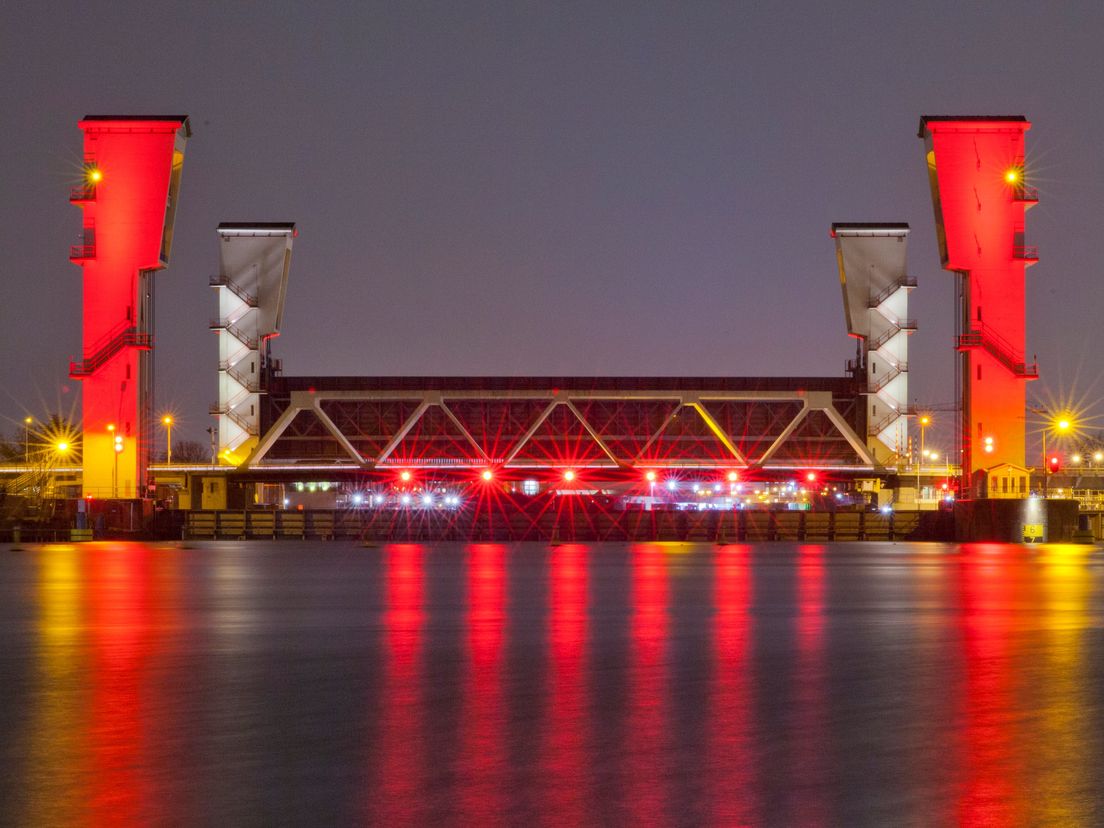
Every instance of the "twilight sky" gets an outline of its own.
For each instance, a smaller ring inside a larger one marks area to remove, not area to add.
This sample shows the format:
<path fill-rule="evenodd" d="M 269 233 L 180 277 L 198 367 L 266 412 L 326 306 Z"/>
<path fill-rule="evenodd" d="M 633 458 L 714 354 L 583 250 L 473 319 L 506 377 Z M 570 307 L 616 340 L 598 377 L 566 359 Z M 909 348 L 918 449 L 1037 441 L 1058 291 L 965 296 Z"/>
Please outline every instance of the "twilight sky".
<path fill-rule="evenodd" d="M 1028 242 L 1040 245 L 1041 263 L 1028 271 L 1028 351 L 1037 353 L 1043 378 L 1029 389 L 1041 401 L 1102 398 L 1099 318 L 1104 308 L 1100 240 L 1104 182 L 1099 136 L 1104 134 L 1104 5 L 1025 2 L 889 4 L 645 2 L 521 2 L 192 4 L 155 2 L 8 4 L 0 14 L 0 97 L 5 147 L 0 180 L 0 432 L 13 433 L 22 415 L 72 408 L 80 385 L 67 378 L 68 361 L 80 351 L 80 272 L 65 258 L 81 222 L 66 196 L 82 155 L 77 120 L 86 113 L 189 114 L 192 120 L 171 267 L 157 277 L 157 407 L 176 410 L 182 438 L 201 439 L 216 392 L 216 337 L 206 329 L 216 302 L 206 280 L 217 268 L 217 222 L 294 220 L 298 226 L 283 334 L 273 345 L 288 374 L 622 374 L 839 375 L 854 346 L 845 331 L 830 225 L 834 221 L 907 221 L 913 226 L 909 261 L 921 287 L 912 294 L 911 395 L 922 404 L 952 400 L 952 277 L 940 271 L 918 124 L 920 114 L 1025 114 L 1035 125 L 1027 135 L 1028 169 L 1043 201 L 1028 213 Z"/>

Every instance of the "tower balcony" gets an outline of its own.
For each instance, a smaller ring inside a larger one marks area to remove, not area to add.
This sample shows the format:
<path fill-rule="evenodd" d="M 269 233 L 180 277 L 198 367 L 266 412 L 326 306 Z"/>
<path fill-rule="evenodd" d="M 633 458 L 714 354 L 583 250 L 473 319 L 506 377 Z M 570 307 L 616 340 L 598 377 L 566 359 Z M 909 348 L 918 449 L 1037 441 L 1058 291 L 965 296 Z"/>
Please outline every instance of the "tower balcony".
<path fill-rule="evenodd" d="M 1026 208 L 1030 208 L 1039 202 L 1038 188 L 1023 185 L 1013 188 L 1013 201 L 1024 204 Z"/>
<path fill-rule="evenodd" d="M 86 261 L 95 259 L 96 255 L 96 248 L 95 243 L 82 242 L 82 243 L 70 246 L 69 258 L 72 263 L 82 263 Z"/>
<path fill-rule="evenodd" d="M 1039 260 L 1038 250 L 1037 246 L 1031 245 L 1014 245 L 1012 253 L 1013 260 L 1023 262 L 1027 267 L 1036 264 Z"/>
<path fill-rule="evenodd" d="M 96 185 L 92 183 L 87 183 L 74 187 L 70 190 L 69 201 L 75 204 L 81 204 L 96 201 Z"/>

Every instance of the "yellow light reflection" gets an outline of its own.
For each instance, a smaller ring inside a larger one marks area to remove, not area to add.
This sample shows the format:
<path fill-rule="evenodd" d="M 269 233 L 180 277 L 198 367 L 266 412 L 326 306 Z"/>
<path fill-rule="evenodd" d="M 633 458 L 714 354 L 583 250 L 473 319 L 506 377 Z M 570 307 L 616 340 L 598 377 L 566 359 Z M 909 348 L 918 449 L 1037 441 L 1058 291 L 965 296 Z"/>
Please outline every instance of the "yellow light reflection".
<path fill-rule="evenodd" d="M 40 690 L 33 695 L 27 723 L 30 735 L 28 767 L 33 771 L 27 774 L 22 795 L 27 807 L 22 823 L 28 825 L 75 824 L 81 809 L 81 793 L 70 781 L 77 775 L 85 751 L 86 717 L 86 695 L 82 681 L 85 668 L 78 656 L 83 649 L 83 589 L 81 577 L 81 553 L 74 545 L 49 545 L 42 548 L 37 559 L 38 636 L 36 678 Z"/>
<path fill-rule="evenodd" d="M 1067 794 L 1090 787 L 1093 781 L 1088 775 L 1089 757 L 1085 756 L 1086 739 L 1081 696 L 1087 680 L 1083 640 L 1087 603 L 1091 588 L 1090 553 L 1095 547 L 1069 544 L 1056 544 L 1042 547 L 1040 558 L 1046 660 L 1039 670 L 1046 678 L 1039 688 L 1039 722 L 1033 759 L 1036 817 L 1039 824 L 1079 824 L 1088 816 L 1078 808 L 1077 799 Z"/>

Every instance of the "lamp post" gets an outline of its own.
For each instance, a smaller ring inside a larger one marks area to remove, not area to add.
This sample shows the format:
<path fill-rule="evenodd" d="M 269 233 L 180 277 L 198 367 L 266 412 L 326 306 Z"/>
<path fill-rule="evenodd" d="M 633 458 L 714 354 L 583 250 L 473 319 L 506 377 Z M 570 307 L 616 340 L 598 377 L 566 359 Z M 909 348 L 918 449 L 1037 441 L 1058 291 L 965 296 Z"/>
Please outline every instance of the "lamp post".
<path fill-rule="evenodd" d="M 1069 413 L 1056 414 L 1043 408 L 1028 406 L 1029 411 L 1043 416 L 1048 419 L 1044 423 L 1042 433 L 1043 491 L 1044 499 L 1049 496 L 1049 479 L 1050 471 L 1046 446 L 1047 433 L 1052 427 L 1057 434 L 1062 435 L 1069 433 L 1074 427 L 1072 417 Z"/>
<path fill-rule="evenodd" d="M 1045 425 L 1042 434 L 1042 461 L 1043 487 L 1044 500 L 1048 497 L 1049 470 L 1049 466 L 1046 447 L 1046 437 L 1047 429 Z"/>
<path fill-rule="evenodd" d="M 56 467 L 70 450 L 70 445 L 66 440 L 61 440 L 55 443 L 54 448 L 56 455 L 53 465 L 54 469 L 49 476 L 48 481 L 50 485 L 50 491 L 53 496 L 56 496 Z"/>
<path fill-rule="evenodd" d="M 27 415 L 24 420 L 25 465 L 29 467 L 30 463 L 29 459 L 30 453 L 30 428 L 33 423 L 33 417 Z"/>
<path fill-rule="evenodd" d="M 107 425 L 106 429 L 113 437 L 113 450 L 114 454 L 113 459 L 112 488 L 112 498 L 118 498 L 118 484 L 117 480 L 118 474 L 118 458 L 119 454 L 122 450 L 122 439 L 121 435 L 116 434 L 116 425 L 112 423 Z"/>
<path fill-rule="evenodd" d="M 931 416 L 924 414 L 919 417 L 918 421 L 920 426 L 920 452 L 917 459 L 917 475 L 916 488 L 917 506 L 919 509 L 922 463 L 924 452 L 924 441 L 926 428 L 931 422 Z"/>
<path fill-rule="evenodd" d="M 164 415 L 162 418 L 162 423 L 166 428 L 166 465 L 171 465 L 171 433 L 174 420 L 171 415 Z"/>

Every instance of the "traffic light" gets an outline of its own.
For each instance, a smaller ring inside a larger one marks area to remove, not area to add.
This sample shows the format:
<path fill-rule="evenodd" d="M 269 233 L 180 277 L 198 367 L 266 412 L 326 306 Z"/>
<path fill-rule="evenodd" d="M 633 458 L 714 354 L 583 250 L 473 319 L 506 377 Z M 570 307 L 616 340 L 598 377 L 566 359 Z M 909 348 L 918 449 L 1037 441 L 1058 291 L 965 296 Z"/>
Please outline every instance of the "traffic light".
<path fill-rule="evenodd" d="M 1050 474 L 1055 474 L 1060 471 L 1061 465 L 1060 456 L 1056 455 L 1050 455 L 1047 462 L 1047 467 Z"/>

